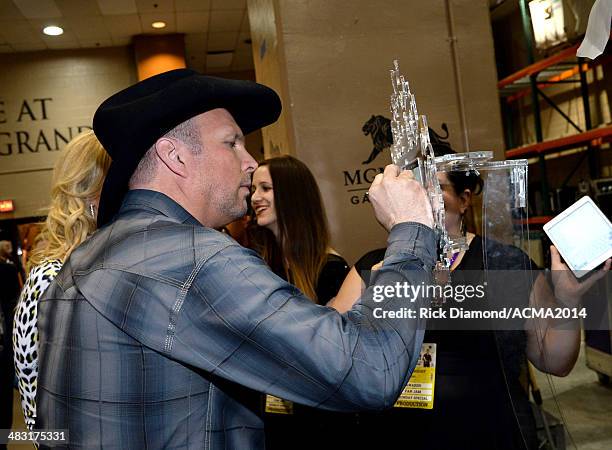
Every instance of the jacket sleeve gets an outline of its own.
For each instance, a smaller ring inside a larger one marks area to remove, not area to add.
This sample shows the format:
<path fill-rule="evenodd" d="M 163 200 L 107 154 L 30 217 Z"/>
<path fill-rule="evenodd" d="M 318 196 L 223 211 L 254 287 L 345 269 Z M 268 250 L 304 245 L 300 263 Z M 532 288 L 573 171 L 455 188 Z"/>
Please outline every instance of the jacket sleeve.
<path fill-rule="evenodd" d="M 336 410 L 380 409 L 390 407 L 400 394 L 417 362 L 424 333 L 424 321 L 418 318 L 378 318 L 382 311 L 407 311 L 427 306 L 428 300 L 422 297 L 414 299 L 387 294 L 381 302 L 380 297 L 385 286 L 428 284 L 435 253 L 435 240 L 432 230 L 420 224 L 402 222 L 390 232 L 384 265 L 377 273 L 371 285 L 351 311 L 341 315 L 332 308 L 316 305 L 298 290 L 272 273 L 257 255 L 237 245 L 227 246 L 198 266 L 190 278 L 190 283 L 165 340 L 165 351 L 173 358 L 253 389 L 307 405 Z"/>

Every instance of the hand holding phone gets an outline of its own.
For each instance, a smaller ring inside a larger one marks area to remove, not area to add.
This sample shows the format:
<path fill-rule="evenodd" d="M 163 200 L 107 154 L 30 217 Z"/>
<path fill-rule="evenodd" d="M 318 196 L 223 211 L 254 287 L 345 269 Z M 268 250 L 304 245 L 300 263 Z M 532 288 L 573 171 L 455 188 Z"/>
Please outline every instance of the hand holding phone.
<path fill-rule="evenodd" d="M 582 278 L 607 260 L 612 257 L 612 225 L 609 220 L 597 206 L 590 197 L 585 196 L 572 205 L 545 225 L 544 230 L 569 268 L 577 278 Z"/>

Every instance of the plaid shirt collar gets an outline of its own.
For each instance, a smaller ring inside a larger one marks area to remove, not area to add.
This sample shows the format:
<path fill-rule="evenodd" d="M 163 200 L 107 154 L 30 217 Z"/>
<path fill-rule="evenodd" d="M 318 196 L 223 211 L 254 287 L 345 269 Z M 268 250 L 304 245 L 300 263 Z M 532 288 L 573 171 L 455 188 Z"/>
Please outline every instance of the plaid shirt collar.
<path fill-rule="evenodd" d="M 203 225 L 181 206 L 171 198 L 161 192 L 144 189 L 136 189 L 128 191 L 126 195 L 119 211 L 116 217 L 135 210 L 147 210 L 153 212 L 158 213 L 167 217 L 177 219 L 180 223 L 184 223 L 201 226 Z"/>

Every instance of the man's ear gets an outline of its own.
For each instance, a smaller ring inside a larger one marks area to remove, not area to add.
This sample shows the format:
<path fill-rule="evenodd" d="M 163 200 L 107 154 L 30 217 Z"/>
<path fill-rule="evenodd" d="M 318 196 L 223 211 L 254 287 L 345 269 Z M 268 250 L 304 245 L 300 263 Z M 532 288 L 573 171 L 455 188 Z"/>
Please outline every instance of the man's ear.
<path fill-rule="evenodd" d="M 185 150 L 183 145 L 179 142 L 166 138 L 159 138 L 155 144 L 156 155 L 161 161 L 170 171 L 183 178 L 187 176 L 187 169 L 185 163 L 184 152 Z"/>

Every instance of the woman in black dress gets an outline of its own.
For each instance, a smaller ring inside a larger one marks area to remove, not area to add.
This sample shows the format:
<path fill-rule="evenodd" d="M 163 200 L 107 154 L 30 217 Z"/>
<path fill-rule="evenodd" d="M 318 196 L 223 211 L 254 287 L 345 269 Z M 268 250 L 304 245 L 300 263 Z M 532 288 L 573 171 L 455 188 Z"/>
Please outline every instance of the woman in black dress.
<path fill-rule="evenodd" d="M 361 415 L 364 448 L 375 448 L 440 449 L 537 449 L 537 438 L 527 392 L 518 379 L 528 360 L 540 370 L 560 376 L 568 374 L 577 359 L 580 344 L 579 326 L 569 329 L 557 329 L 550 320 L 526 321 L 521 330 L 454 330 L 429 319 L 423 343 L 436 344 L 436 366 L 433 409 L 394 408 L 383 413 Z M 556 296 L 542 274 L 531 278 L 526 270 L 535 269 L 535 264 L 520 249 L 488 240 L 484 250 L 482 237 L 466 230 L 464 219 L 473 199 L 482 189 L 483 181 L 477 174 L 468 172 L 437 173 L 444 197 L 448 233 L 452 235 L 464 234 L 469 244 L 468 250 L 453 255 L 451 268 L 453 285 L 482 284 L 485 266 L 482 255 L 487 257 L 486 269 L 501 271 L 507 275 L 493 295 L 490 288 L 487 292 L 488 297 L 511 296 L 516 305 L 537 307 L 559 305 L 559 299 L 566 306 L 579 305 L 580 297 L 610 266 L 610 260 L 601 272 L 580 285 L 561 261 L 556 249 L 552 247 L 552 268 L 557 274 L 554 285 Z M 350 309 L 364 287 L 368 285 L 371 273 L 383 262 L 385 249 L 378 249 L 364 255 L 350 272 L 337 296 L 330 305 L 342 312 Z M 438 156 L 455 152 L 446 143 L 434 142 L 434 153 Z M 444 307 L 463 305 L 449 299 Z M 473 306 L 466 301 L 465 308 Z"/>
<path fill-rule="evenodd" d="M 327 221 L 319 189 L 314 177 L 305 164 L 292 156 L 282 156 L 263 161 L 253 175 L 251 205 L 256 217 L 256 226 L 248 227 L 249 245 L 259 253 L 276 274 L 292 283 L 319 305 L 324 305 L 335 296 L 349 270 L 348 264 L 331 246 Z M 334 443 L 335 423 L 340 421 L 349 427 L 354 416 L 340 413 L 333 413 L 297 405 L 291 405 L 292 414 L 264 413 L 266 432 L 266 448 L 270 450 L 310 448 L 338 448 Z"/>
<path fill-rule="evenodd" d="M 255 214 L 257 227 L 251 228 L 250 244 L 276 273 L 296 286 L 318 304 L 325 304 L 336 295 L 349 269 L 348 264 L 331 246 L 328 225 L 319 189 L 314 177 L 306 165 L 294 157 L 286 155 L 263 161 L 253 175 L 251 205 Z"/>

